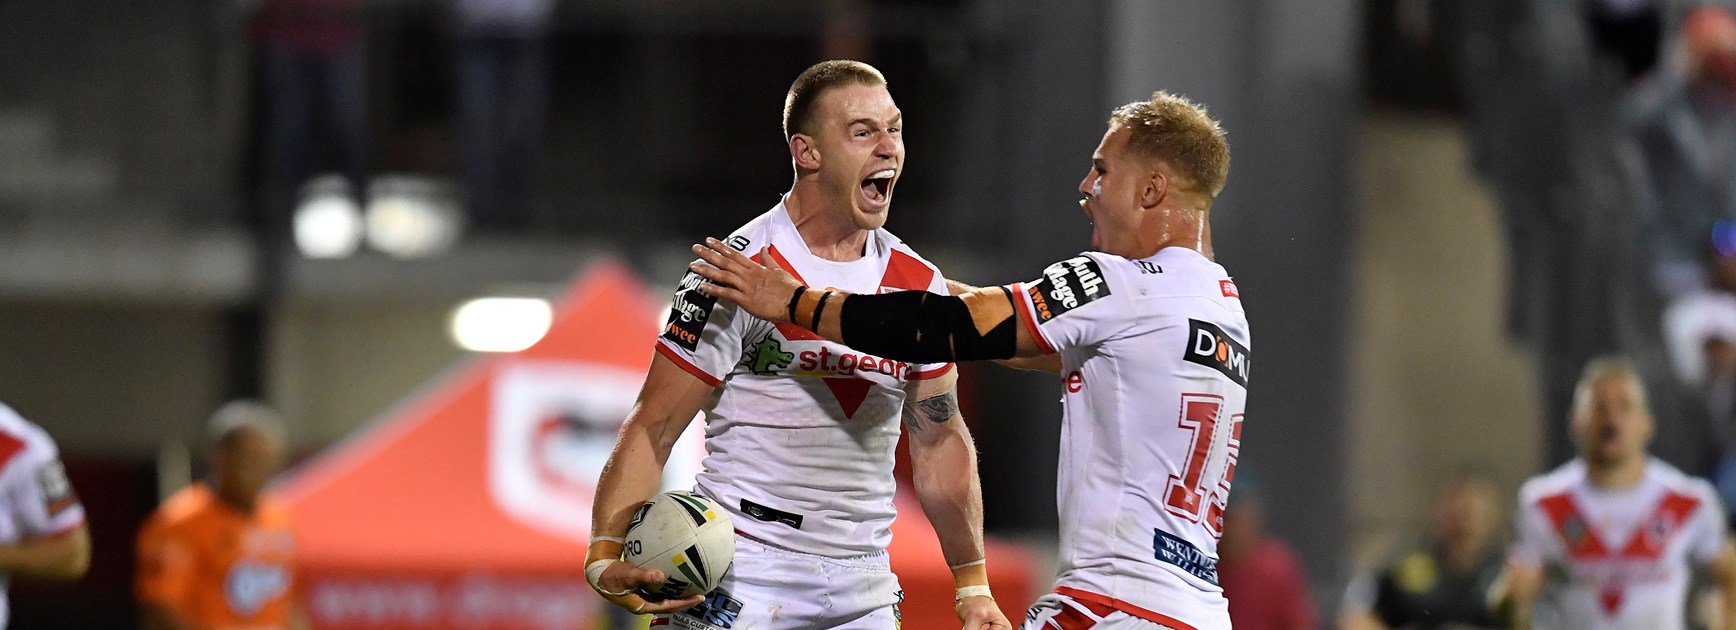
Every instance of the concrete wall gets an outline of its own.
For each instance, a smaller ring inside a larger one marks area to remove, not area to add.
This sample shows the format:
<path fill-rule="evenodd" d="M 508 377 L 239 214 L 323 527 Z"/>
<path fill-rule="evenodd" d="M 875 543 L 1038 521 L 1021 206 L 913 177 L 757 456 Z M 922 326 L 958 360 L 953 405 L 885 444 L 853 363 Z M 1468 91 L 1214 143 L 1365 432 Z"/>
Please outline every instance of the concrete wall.
<path fill-rule="evenodd" d="M 1349 544 L 1359 565 L 1376 561 L 1397 542 L 1426 532 L 1428 500 L 1440 479 L 1466 464 L 1488 469 L 1507 497 L 1542 464 L 1542 415 L 1532 358 L 1505 335 L 1506 247 L 1493 197 L 1471 173 L 1461 127 L 1456 121 L 1401 115 L 1372 115 L 1362 123 L 1357 178 L 1363 212 L 1357 228 L 1353 285 L 1357 286 L 1351 342 L 1345 465 Z"/>

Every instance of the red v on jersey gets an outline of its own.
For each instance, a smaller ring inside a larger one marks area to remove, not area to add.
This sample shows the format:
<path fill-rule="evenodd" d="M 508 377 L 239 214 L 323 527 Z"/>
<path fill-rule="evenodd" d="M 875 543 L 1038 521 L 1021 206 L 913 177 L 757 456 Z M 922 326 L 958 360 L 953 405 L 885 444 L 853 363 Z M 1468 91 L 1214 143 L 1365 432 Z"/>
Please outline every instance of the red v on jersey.
<path fill-rule="evenodd" d="M 833 394 L 848 419 L 852 418 L 864 401 L 872 385 L 870 381 L 852 377 L 825 377 L 823 381 Z"/>
<path fill-rule="evenodd" d="M 1665 494 L 1652 511 L 1635 529 L 1629 540 L 1613 555 L 1603 536 L 1583 514 L 1568 492 L 1542 498 L 1538 504 L 1550 521 L 1572 561 L 1618 560 L 1658 560 L 1662 558 L 1668 543 L 1700 505 L 1700 500 L 1692 496 L 1672 492 Z M 1624 592 L 1618 587 L 1610 587 L 1600 593 L 1600 601 L 1606 614 L 1614 614 L 1621 606 Z"/>
<path fill-rule="evenodd" d="M 890 253 L 884 275 L 880 282 L 880 289 L 882 293 L 901 290 L 927 291 L 935 276 L 935 271 L 914 257 L 893 248 Z"/>
<path fill-rule="evenodd" d="M 896 250 L 891 250 L 887 267 L 880 284 L 883 292 L 889 287 L 897 289 L 926 290 L 934 275 L 934 271 L 915 258 Z M 868 380 L 852 377 L 824 377 L 823 381 L 836 400 L 847 419 L 852 419 L 865 400 L 873 384 Z M 779 323 L 774 325 L 779 334 L 789 341 L 828 341 L 816 333 L 791 323 Z M 804 285 L 808 283 L 774 244 L 767 249 L 775 262 Z M 762 263 L 759 255 L 755 254 L 751 259 Z"/>

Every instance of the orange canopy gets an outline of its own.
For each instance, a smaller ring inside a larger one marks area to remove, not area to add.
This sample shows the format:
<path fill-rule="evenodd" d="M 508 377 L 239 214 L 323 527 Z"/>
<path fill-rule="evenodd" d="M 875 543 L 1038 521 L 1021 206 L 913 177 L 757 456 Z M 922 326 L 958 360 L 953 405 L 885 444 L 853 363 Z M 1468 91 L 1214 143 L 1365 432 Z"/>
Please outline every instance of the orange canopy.
<path fill-rule="evenodd" d="M 317 628 L 601 628 L 604 603 L 585 584 L 582 573 L 591 499 L 598 473 L 653 355 L 650 342 L 658 332 L 658 307 L 631 273 L 615 263 L 592 266 L 557 303 L 549 334 L 526 351 L 465 360 L 363 430 L 292 473 L 274 492 L 290 507 L 297 531 L 301 595 Z M 957 627 L 951 612 L 952 584 L 931 528 L 914 503 L 901 497 L 891 554 L 907 596 L 903 617 L 908 628 Z M 994 586 L 1006 605 L 1023 606 L 1033 588 L 1034 556 L 1017 546 L 991 543 Z M 688 479 L 701 454 L 696 438 L 674 457 L 665 478 Z"/>

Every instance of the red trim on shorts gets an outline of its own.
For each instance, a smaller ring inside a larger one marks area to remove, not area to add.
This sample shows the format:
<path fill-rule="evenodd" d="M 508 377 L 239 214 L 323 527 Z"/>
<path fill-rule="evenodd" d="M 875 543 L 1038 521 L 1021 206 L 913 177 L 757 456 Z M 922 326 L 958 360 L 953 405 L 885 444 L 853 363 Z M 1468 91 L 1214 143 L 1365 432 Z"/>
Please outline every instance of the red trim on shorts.
<path fill-rule="evenodd" d="M 1057 351 L 1050 345 L 1039 329 L 1034 311 L 1029 303 L 1029 297 L 1025 294 L 1026 288 L 1024 283 L 1014 283 L 1015 294 L 1012 298 L 1029 334 L 1041 350 L 1048 354 L 1053 354 Z"/>
<path fill-rule="evenodd" d="M 1085 630 L 1093 627 L 1103 618 L 1118 611 L 1112 608 L 1092 602 L 1078 601 L 1079 605 L 1098 617 L 1094 618 L 1080 611 L 1078 607 L 1071 605 L 1075 602 L 1062 601 L 1060 605 L 1061 611 L 1047 621 L 1057 630 Z"/>
<path fill-rule="evenodd" d="M 907 380 L 913 381 L 926 380 L 938 377 L 944 375 L 953 369 L 955 364 L 951 363 L 946 363 L 940 367 L 925 371 L 918 371 L 912 370 L 907 376 Z"/>
<path fill-rule="evenodd" d="M 1165 615 L 1110 597 L 1074 588 L 1062 586 L 1056 586 L 1055 593 L 1086 603 L 1093 603 L 1109 607 L 1132 616 L 1171 627 L 1175 630 L 1198 630 L 1192 626 Z"/>
<path fill-rule="evenodd" d="M 721 385 L 721 380 L 711 375 L 695 365 L 659 340 L 655 346 L 658 353 L 669 359 L 684 370 L 712 387 Z"/>

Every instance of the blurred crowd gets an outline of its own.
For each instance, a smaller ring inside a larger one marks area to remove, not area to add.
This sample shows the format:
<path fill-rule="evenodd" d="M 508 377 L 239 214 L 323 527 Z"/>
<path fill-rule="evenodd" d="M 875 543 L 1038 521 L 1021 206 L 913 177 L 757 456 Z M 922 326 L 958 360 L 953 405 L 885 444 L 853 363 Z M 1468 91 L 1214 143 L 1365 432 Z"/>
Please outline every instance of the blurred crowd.
<path fill-rule="evenodd" d="M 262 104 L 262 134 L 267 166 L 263 188 L 268 199 L 290 199 L 320 173 L 337 174 L 347 185 L 346 195 L 358 200 L 367 195 L 369 134 L 363 4 L 357 0 L 259 0 L 250 17 Z M 449 30 L 456 53 L 455 140 L 449 154 L 457 156 L 456 170 L 471 221 L 478 229 L 524 229 L 529 219 L 535 159 L 543 132 L 549 93 L 546 36 L 554 4 L 552 0 L 453 0 L 448 7 Z"/>

